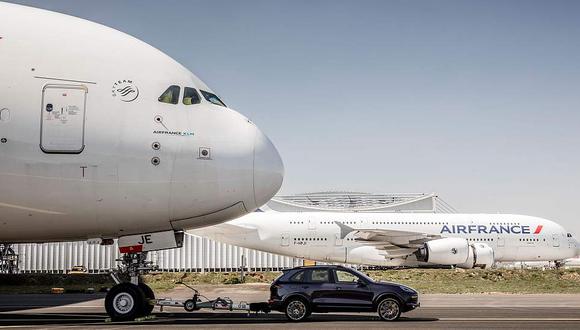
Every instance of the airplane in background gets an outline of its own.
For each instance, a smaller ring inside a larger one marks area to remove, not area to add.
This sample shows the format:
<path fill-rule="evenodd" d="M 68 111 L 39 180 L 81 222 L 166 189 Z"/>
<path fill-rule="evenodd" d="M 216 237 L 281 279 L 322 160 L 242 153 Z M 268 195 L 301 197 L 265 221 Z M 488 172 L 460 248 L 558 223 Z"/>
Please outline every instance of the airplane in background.
<path fill-rule="evenodd" d="M 188 231 L 188 233 L 247 248 L 288 256 L 326 262 L 392 267 L 407 266 L 454 266 L 464 268 L 489 268 L 496 262 L 529 261 L 555 261 L 560 264 L 565 260 L 580 255 L 580 243 L 560 225 L 548 220 L 531 216 L 500 214 L 437 214 L 413 213 L 289 212 L 265 211 L 260 210 L 223 224 Z"/>
<path fill-rule="evenodd" d="M 280 156 L 271 141 L 246 117 L 226 106 L 211 89 L 187 69 L 159 50 L 131 36 L 105 26 L 67 15 L 14 4 L 0 3 L 0 198 L 0 246 L 7 247 L 10 243 L 85 240 L 97 244 L 112 244 L 117 237 L 123 259 L 122 272 L 130 276 L 132 283 L 123 283 L 120 276 L 114 276 L 118 284 L 106 296 L 105 307 L 113 320 L 128 320 L 150 313 L 153 307 L 148 301 L 154 297 L 152 290 L 138 279 L 148 268 L 146 252 L 182 246 L 183 230 L 220 223 L 251 212 L 269 200 L 281 187 L 284 169 Z M 189 43 L 192 35 L 183 34 Z"/>

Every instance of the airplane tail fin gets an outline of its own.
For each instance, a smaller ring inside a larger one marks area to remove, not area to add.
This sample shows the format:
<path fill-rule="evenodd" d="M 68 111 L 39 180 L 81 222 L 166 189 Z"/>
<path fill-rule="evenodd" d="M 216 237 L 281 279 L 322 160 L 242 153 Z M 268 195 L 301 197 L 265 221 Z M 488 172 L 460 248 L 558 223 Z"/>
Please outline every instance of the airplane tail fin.
<path fill-rule="evenodd" d="M 343 239 L 350 233 L 354 231 L 355 231 L 355 229 L 338 221 L 334 221 L 336 222 L 334 223 L 338 225 L 340 229 L 340 233 L 341 239 Z"/>

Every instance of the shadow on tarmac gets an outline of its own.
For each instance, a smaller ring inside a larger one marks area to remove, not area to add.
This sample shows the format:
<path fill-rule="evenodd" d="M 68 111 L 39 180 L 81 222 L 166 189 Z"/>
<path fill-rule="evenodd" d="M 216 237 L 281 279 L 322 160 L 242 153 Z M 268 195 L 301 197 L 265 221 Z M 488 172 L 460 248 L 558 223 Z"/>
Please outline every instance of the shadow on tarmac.
<path fill-rule="evenodd" d="M 64 294 L 60 295 L 40 294 L 0 294 L 0 312 L 7 312 L 27 310 L 42 308 L 55 307 L 86 302 L 101 299 L 105 297 L 105 294 L 99 293 L 93 294 Z M 0 315 L 0 320 L 4 318 L 4 315 Z"/>
<path fill-rule="evenodd" d="M 244 313 L 212 313 L 194 312 L 192 313 L 154 313 L 154 318 L 137 322 L 107 322 L 107 315 L 103 313 L 71 314 L 72 313 L 56 314 L 0 314 L 0 326 L 19 325 L 29 325 L 38 326 L 71 324 L 96 326 L 101 325 L 105 326 L 114 324 L 152 326 L 167 324 L 178 325 L 200 325 L 223 324 L 262 324 L 266 323 L 273 324 L 279 324 L 290 323 L 283 314 L 277 313 L 267 314 L 252 314 L 248 316 Z M 343 314 L 314 314 L 301 324 L 325 322 L 376 322 L 380 321 L 378 316 L 369 315 Z M 429 322 L 438 321 L 438 318 L 402 317 L 398 322 Z"/>

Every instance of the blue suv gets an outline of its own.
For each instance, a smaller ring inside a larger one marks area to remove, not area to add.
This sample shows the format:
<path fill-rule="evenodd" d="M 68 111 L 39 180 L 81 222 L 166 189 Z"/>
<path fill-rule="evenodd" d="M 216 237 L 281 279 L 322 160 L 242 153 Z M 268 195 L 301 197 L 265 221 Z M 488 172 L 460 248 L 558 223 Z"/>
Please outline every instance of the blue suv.
<path fill-rule="evenodd" d="M 410 311 L 419 306 L 417 291 L 409 287 L 400 284 L 384 282 L 376 282 L 364 274 L 353 269 L 340 266 L 312 266 L 308 267 L 299 267 L 287 270 L 271 284 L 269 304 L 271 309 L 285 313 L 288 319 L 292 321 L 302 321 L 314 312 L 372 312 L 376 311 L 381 319 L 387 321 L 393 321 L 398 319 L 402 313 Z"/>

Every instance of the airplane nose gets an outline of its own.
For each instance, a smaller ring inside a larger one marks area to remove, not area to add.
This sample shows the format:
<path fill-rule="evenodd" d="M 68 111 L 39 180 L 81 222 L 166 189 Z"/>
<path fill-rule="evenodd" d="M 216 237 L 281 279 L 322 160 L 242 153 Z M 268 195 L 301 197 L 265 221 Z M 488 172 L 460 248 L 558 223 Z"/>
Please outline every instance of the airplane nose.
<path fill-rule="evenodd" d="M 254 148 L 254 194 L 256 207 L 260 207 L 269 201 L 279 190 L 283 182 L 284 170 L 284 166 L 280 156 L 277 150 L 268 137 L 259 130 L 257 130 Z"/>

